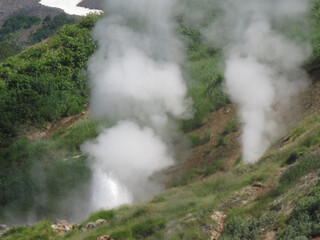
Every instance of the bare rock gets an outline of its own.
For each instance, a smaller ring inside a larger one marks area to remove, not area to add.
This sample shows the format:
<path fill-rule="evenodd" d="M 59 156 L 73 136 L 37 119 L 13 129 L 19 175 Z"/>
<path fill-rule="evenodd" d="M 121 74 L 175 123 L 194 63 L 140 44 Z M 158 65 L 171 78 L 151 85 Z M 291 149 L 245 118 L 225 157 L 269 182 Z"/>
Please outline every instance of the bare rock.
<path fill-rule="evenodd" d="M 214 222 L 214 224 L 210 226 L 209 232 L 210 234 L 210 240 L 215 240 L 219 239 L 223 231 L 224 226 L 224 222 L 225 222 L 227 216 L 222 212 L 216 211 L 211 216 L 211 218 Z"/>
<path fill-rule="evenodd" d="M 99 226 L 105 224 L 107 221 L 104 219 L 97 219 L 99 220 L 95 221 L 96 226 Z"/>
<path fill-rule="evenodd" d="M 99 240 L 113 240 L 110 235 L 103 235 L 101 236 L 100 236 L 96 239 Z"/>
<path fill-rule="evenodd" d="M 0 230 L 7 230 L 10 228 L 8 226 L 4 224 L 0 224 Z"/>
<path fill-rule="evenodd" d="M 87 223 L 85 227 L 91 229 L 96 229 L 97 227 L 98 226 L 94 223 L 92 222 L 88 222 L 90 223 Z"/>
<path fill-rule="evenodd" d="M 4 224 L 0 224 L 0 238 L 1 240 L 1 236 L 9 230 L 9 227 L 8 226 Z"/>
<path fill-rule="evenodd" d="M 51 226 L 55 231 L 60 232 L 69 232 L 76 228 L 79 225 L 75 224 L 72 224 L 68 222 L 65 220 L 63 220 L 57 219 L 53 225 Z"/>

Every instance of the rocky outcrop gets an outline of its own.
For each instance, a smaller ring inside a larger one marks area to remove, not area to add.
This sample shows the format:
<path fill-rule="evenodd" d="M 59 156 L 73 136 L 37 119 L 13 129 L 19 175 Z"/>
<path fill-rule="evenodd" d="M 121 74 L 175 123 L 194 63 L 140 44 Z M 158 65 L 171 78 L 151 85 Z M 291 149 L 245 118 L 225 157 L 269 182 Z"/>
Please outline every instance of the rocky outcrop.
<path fill-rule="evenodd" d="M 9 230 L 9 227 L 8 226 L 4 224 L 0 224 L 0 239 L 1 237 L 5 232 Z"/>
<path fill-rule="evenodd" d="M 210 236 L 209 240 L 215 240 L 219 239 L 223 231 L 225 221 L 227 216 L 222 212 L 216 211 L 211 215 L 211 219 L 212 219 L 214 223 L 211 226 L 209 230 Z"/>
<path fill-rule="evenodd" d="M 94 222 L 90 222 L 88 223 L 83 227 L 81 229 L 81 231 L 85 232 L 86 231 L 89 229 L 96 229 L 100 226 L 108 222 L 104 219 L 99 219 Z"/>
<path fill-rule="evenodd" d="M 104 236 L 100 236 L 96 239 L 99 240 L 113 240 L 111 236 L 109 235 L 102 235 Z"/>
<path fill-rule="evenodd" d="M 71 231 L 77 228 L 79 226 L 76 224 L 72 224 L 68 222 L 65 220 L 63 220 L 57 219 L 53 225 L 51 227 L 56 231 L 62 233 L 66 233 Z"/>

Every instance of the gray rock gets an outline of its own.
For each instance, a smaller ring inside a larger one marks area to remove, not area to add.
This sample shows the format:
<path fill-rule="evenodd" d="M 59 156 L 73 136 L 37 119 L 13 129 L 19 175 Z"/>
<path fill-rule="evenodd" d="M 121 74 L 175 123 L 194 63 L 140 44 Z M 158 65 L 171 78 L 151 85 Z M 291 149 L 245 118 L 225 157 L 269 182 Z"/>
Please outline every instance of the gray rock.
<path fill-rule="evenodd" d="M 8 226 L 4 224 L 0 224 L 0 230 L 7 230 L 9 227 Z"/>
<path fill-rule="evenodd" d="M 88 222 L 90 223 L 86 224 L 86 228 L 92 229 L 96 229 L 97 227 L 98 226 L 94 223 L 92 222 Z"/>
<path fill-rule="evenodd" d="M 101 225 L 107 222 L 105 219 L 98 219 L 95 223 L 97 226 Z"/>

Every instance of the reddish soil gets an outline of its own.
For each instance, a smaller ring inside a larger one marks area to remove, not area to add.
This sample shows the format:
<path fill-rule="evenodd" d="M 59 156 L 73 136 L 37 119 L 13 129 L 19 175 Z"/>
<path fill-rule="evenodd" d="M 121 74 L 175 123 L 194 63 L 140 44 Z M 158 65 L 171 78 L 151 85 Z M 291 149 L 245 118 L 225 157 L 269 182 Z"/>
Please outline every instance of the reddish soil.
<path fill-rule="evenodd" d="M 234 118 L 238 117 L 237 116 L 236 109 L 234 105 L 228 104 L 217 111 L 210 114 L 206 119 L 202 126 L 194 130 L 191 134 L 196 134 L 203 138 L 206 132 L 210 132 L 210 140 L 204 144 L 196 147 L 192 148 L 188 156 L 185 161 L 180 162 L 178 166 L 171 170 L 171 174 L 170 175 L 174 177 L 171 181 L 180 177 L 182 173 L 189 169 L 209 166 L 215 163 L 213 161 L 219 160 L 223 161 L 226 168 L 228 168 L 233 165 L 235 161 L 241 154 L 240 149 L 240 145 L 239 141 L 240 131 L 231 132 L 226 135 L 223 135 L 224 129 L 225 125 Z M 226 144 L 222 146 L 218 147 L 217 145 L 218 143 L 217 138 L 222 135 L 226 138 Z M 203 176 L 199 176 L 200 180 Z"/>

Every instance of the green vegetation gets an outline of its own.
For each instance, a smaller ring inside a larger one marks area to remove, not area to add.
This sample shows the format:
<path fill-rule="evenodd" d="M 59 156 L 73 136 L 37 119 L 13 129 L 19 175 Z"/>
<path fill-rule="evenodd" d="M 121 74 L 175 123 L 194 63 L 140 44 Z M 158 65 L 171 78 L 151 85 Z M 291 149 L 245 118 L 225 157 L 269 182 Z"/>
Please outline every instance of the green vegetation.
<path fill-rule="evenodd" d="M 158 230 L 165 228 L 165 224 L 164 220 L 158 219 L 149 219 L 145 221 L 140 223 L 135 224 L 132 228 L 132 236 L 138 239 L 145 238 L 152 235 Z"/>
<path fill-rule="evenodd" d="M 40 24 L 41 20 L 41 19 L 35 16 L 30 16 L 22 14 L 18 14 L 20 15 L 15 15 L 7 19 L 0 29 L 0 41 L 4 41 L 7 40 L 10 35 L 11 34 L 16 32 L 20 30 L 29 28 L 34 25 Z"/>
<path fill-rule="evenodd" d="M 293 239 L 308 239 L 318 237 L 320 232 L 320 187 L 318 186 L 312 189 L 309 195 L 300 200 L 297 204 L 290 217 L 287 222 L 280 239 L 286 240 Z"/>
<path fill-rule="evenodd" d="M 43 139 L 31 142 L 21 137 L 23 130 L 30 127 L 42 131 L 47 123 L 65 116 L 71 116 L 81 112 L 86 104 L 88 97 L 86 63 L 96 46 L 91 37 L 90 32 L 99 16 L 89 15 L 74 25 L 66 25 L 48 41 L 35 46 L 14 57 L 6 59 L 0 66 L 0 129 L 0 220 L 5 216 L 4 208 L 11 209 L 19 216 L 27 214 L 31 210 L 37 213 L 36 217 L 49 216 L 58 208 L 55 204 L 72 190 L 83 187 L 91 177 L 91 172 L 87 165 L 87 159 L 80 155 L 80 145 L 89 139 L 97 136 L 97 121 L 81 121 L 69 128 L 62 130 L 49 139 Z M 50 22 L 58 21 L 62 24 L 66 17 L 61 15 Z M 38 197 L 45 199 L 40 201 L 34 201 Z"/>
<path fill-rule="evenodd" d="M 195 180 L 210 176 L 211 175 L 219 171 L 224 171 L 225 169 L 224 162 L 220 160 L 213 160 L 211 164 L 208 166 L 203 167 L 193 168 L 184 172 L 182 176 L 172 185 L 175 186 L 184 186 L 189 184 L 195 181 Z"/>
<path fill-rule="evenodd" d="M 49 41 L 29 49 L 16 57 L 9 58 L 0 65 L 0 111 L 3 113 L 0 117 L 0 145 L 7 144 L 9 139 L 18 135 L 19 127 L 21 123 L 40 125 L 47 121 L 51 121 L 60 117 L 73 115 L 80 112 L 87 101 L 87 75 L 85 71 L 86 63 L 89 57 L 94 51 L 96 46 L 91 37 L 90 32 L 91 28 L 86 27 L 88 20 L 96 20 L 98 16 L 89 16 L 73 26 L 67 25 L 64 27 Z"/>
<path fill-rule="evenodd" d="M 4 61 L 7 58 L 11 56 L 13 56 L 17 54 L 22 51 L 22 47 L 17 43 L 13 41 L 4 41 L 0 42 L 0 62 Z"/>
<path fill-rule="evenodd" d="M 186 37 L 187 41 L 187 54 L 189 62 L 185 67 L 185 71 L 189 78 L 187 82 L 189 91 L 189 95 L 192 99 L 194 103 L 193 107 L 194 109 L 194 118 L 183 122 L 182 127 L 183 131 L 188 132 L 202 124 L 205 117 L 212 111 L 214 111 L 225 105 L 229 101 L 224 93 L 222 86 L 223 78 L 220 67 L 221 63 L 221 52 L 209 48 L 201 43 L 201 35 L 198 30 L 187 27 L 183 24 L 183 17 L 180 22 L 180 33 Z"/>
<path fill-rule="evenodd" d="M 52 139 L 35 141 L 31 143 L 26 140 L 17 140 L 8 147 L 0 151 L 0 207 L 0 221 L 4 215 L 4 207 L 10 208 L 15 212 L 17 216 L 22 216 L 32 209 L 39 213 L 40 218 L 44 213 L 47 217 L 56 210 L 57 206 L 52 203 L 57 201 L 62 198 L 66 197 L 71 190 L 81 188 L 91 177 L 91 172 L 87 165 L 86 158 L 80 155 L 79 150 L 79 146 L 86 140 L 91 139 L 97 136 L 97 130 L 98 122 L 83 120 L 69 128 L 56 134 Z M 36 196 L 46 196 L 44 201 L 35 201 Z"/>
<path fill-rule="evenodd" d="M 310 156 L 306 157 L 303 157 L 299 159 L 297 164 L 294 165 L 289 167 L 282 175 L 279 181 L 279 184 L 276 190 L 275 189 L 275 194 L 279 195 L 287 190 L 303 176 L 304 176 L 309 173 L 320 168 L 320 158 L 317 156 Z"/>
<path fill-rule="evenodd" d="M 49 15 L 43 20 L 42 25 L 36 32 L 31 35 L 29 40 L 29 44 L 34 44 L 40 42 L 45 39 L 54 34 L 58 29 L 67 24 L 72 24 L 76 21 L 72 18 L 68 18 L 66 14 L 61 14 L 56 16 L 52 19 Z"/>
<path fill-rule="evenodd" d="M 235 132 L 238 130 L 239 130 L 240 124 L 237 118 L 232 118 L 224 127 L 223 135 L 226 135 L 230 133 Z"/>
<path fill-rule="evenodd" d="M 5 234 L 4 233 L 3 239 L 6 240 L 14 240 L 18 239 L 31 240 L 50 240 L 58 234 L 51 228 L 51 222 L 49 221 L 43 220 L 45 221 L 41 221 L 36 225 L 32 227 L 15 227 Z"/>
<path fill-rule="evenodd" d="M 234 216 L 227 220 L 225 227 L 223 237 L 222 239 L 245 240 L 243 239 L 250 240 L 257 239 L 257 238 L 261 233 L 261 229 L 264 228 L 274 221 L 273 220 L 272 217 L 268 216 L 263 216 L 260 218 L 254 218 L 254 217 L 246 219 L 241 217 Z"/>
<path fill-rule="evenodd" d="M 7 58 L 15 55 L 22 51 L 23 48 L 17 39 L 17 34 L 18 36 L 19 31 L 30 28 L 35 25 L 36 25 L 40 24 L 41 20 L 40 18 L 33 16 L 29 16 L 22 14 L 18 14 L 20 15 L 15 15 L 7 19 L 0 29 L 0 62 L 4 61 Z"/>
<path fill-rule="evenodd" d="M 203 176 L 208 176 L 200 181 L 190 173 L 190 177 L 176 183 L 174 188 L 170 188 L 157 196 L 151 201 L 131 206 L 123 206 L 117 209 L 95 213 L 81 225 L 101 218 L 106 219 L 108 223 L 101 226 L 96 230 L 88 230 L 84 233 L 79 229 L 60 237 L 56 237 L 52 239 L 61 240 L 95 239 L 99 236 L 107 234 L 116 239 L 209 239 L 209 230 L 215 223 L 210 217 L 214 211 L 224 211 L 227 216 L 222 237 L 221 239 L 265 239 L 265 234 L 271 230 L 276 231 L 277 236 L 283 239 L 294 239 L 299 236 L 301 240 L 316 236 L 319 220 L 316 215 L 319 210 L 319 187 L 312 188 L 309 195 L 306 196 L 312 186 L 311 182 L 303 191 L 295 189 L 305 183 L 304 176 L 320 171 L 319 157 L 309 156 L 307 152 L 296 160 L 296 164 L 289 166 L 279 179 L 276 176 L 291 153 L 303 145 L 308 139 L 318 134 L 310 134 L 308 128 L 294 142 L 290 142 L 285 151 L 270 151 L 257 165 L 245 165 L 240 162 L 228 171 L 222 172 L 215 172 L 223 169 L 223 161 L 215 161 L 210 164 L 216 164 L 216 169 L 211 171 L 207 166 L 202 169 L 192 169 L 196 171 L 203 171 Z M 299 200 L 297 206 L 290 216 L 284 217 L 281 206 L 286 206 Z M 278 186 L 275 188 L 263 188 L 263 194 L 255 196 L 253 185 L 258 183 L 267 186 Z M 65 132 L 61 132 L 53 138 L 58 139 L 65 138 Z M 18 240 L 24 238 L 10 233 L 7 237 L 13 237 Z M 277 189 L 281 189 L 281 194 L 274 194 Z M 282 184 L 289 187 L 283 189 Z M 300 229 L 306 226 L 303 231 Z"/>
<path fill-rule="evenodd" d="M 219 137 L 218 135 L 217 142 L 217 147 L 221 147 L 226 145 L 227 143 L 227 137 L 220 135 Z"/>
<path fill-rule="evenodd" d="M 104 210 L 100 211 L 91 215 L 86 222 L 94 222 L 100 219 L 108 220 L 106 221 L 113 219 L 115 215 L 114 210 Z"/>
<path fill-rule="evenodd" d="M 313 49 L 313 57 L 315 58 L 319 58 L 320 56 L 320 1 L 318 0 L 313 0 L 312 10 L 312 14 L 311 18 L 312 28 L 311 41 Z"/>
<path fill-rule="evenodd" d="M 21 227 L 13 228 L 3 236 L 4 240 L 19 239 L 91 240 L 105 234 L 110 234 L 115 240 L 128 239 L 200 239 L 209 239 L 212 228 L 216 223 L 211 217 L 214 211 L 222 211 L 227 215 L 221 239 L 265 239 L 267 231 L 275 231 L 277 239 L 308 239 L 319 236 L 320 231 L 319 222 L 320 191 L 319 186 L 314 186 L 314 180 L 320 172 L 320 157 L 310 153 L 319 147 L 320 137 L 319 125 L 320 118 L 317 114 L 298 125 L 281 144 L 281 149 L 275 145 L 256 165 L 244 165 L 239 157 L 231 167 L 225 165 L 223 153 L 215 159 L 208 159 L 208 165 L 186 170 L 180 177 L 170 184 L 173 186 L 157 196 L 151 201 L 112 210 L 104 210 L 93 214 L 76 229 L 70 233 L 60 236 L 53 232 L 48 221 L 42 221 L 33 227 Z M 73 26 L 65 26 L 47 42 L 38 45 L 13 58 L 9 58 L 0 65 L 0 109 L 4 114 L 0 118 L 0 134 L 2 147 L 0 154 L 0 220 L 4 213 L 2 207 L 9 207 L 19 213 L 25 213 L 31 209 L 47 216 L 55 210 L 53 204 L 67 195 L 70 190 L 84 185 L 90 178 L 90 173 L 85 157 L 81 156 L 79 150 L 81 144 L 87 140 L 96 136 L 98 123 L 94 121 L 83 120 L 69 128 L 60 130 L 50 138 L 31 142 L 19 138 L 21 124 L 34 125 L 41 129 L 46 123 L 64 116 L 71 116 L 82 111 L 87 101 L 87 74 L 85 68 L 86 61 L 95 48 L 95 44 L 90 36 L 90 32 L 98 16 L 90 15 Z M 189 96 L 193 98 L 194 103 L 195 119 L 181 122 L 182 131 L 189 132 L 201 125 L 208 114 L 218 109 L 229 101 L 222 91 L 223 77 L 220 70 L 221 52 L 202 45 L 199 31 L 184 26 L 181 19 L 179 31 L 186 38 L 187 44 L 188 63 L 185 67 L 185 73 L 188 77 Z M 205 156 L 210 157 L 209 153 L 228 145 L 229 134 L 239 130 L 239 122 L 235 117 L 225 125 L 222 133 L 217 140 L 217 145 L 207 149 Z M 188 134 L 193 147 L 206 144 L 210 139 L 211 135 L 209 131 L 198 130 Z M 103 218 L 108 221 L 97 229 L 88 229 L 84 233 L 81 229 L 86 223 Z M 33 36 L 36 42 L 46 36 L 51 21 L 48 17 L 38 34 Z M 314 1 L 315 24 L 320 25 L 318 2 Z M 312 39 L 316 57 L 320 48 L 315 31 Z M 40 204 L 35 203 L 34 199 L 45 192 L 46 200 Z M 311 182 L 304 177 L 312 177 Z M 293 212 L 287 211 L 294 207 Z"/>
<path fill-rule="evenodd" d="M 211 134 L 208 130 L 204 132 L 203 137 L 202 137 L 198 134 L 193 133 L 189 134 L 189 140 L 191 141 L 192 147 L 194 147 L 205 144 L 206 143 L 209 141 L 210 141 Z"/>
<path fill-rule="evenodd" d="M 4 61 L 7 58 L 16 55 L 28 46 L 32 45 L 41 41 L 51 36 L 59 29 L 63 26 L 67 24 L 71 24 L 75 23 L 75 19 L 69 17 L 65 14 L 61 14 L 54 17 L 53 20 L 49 15 L 43 20 L 35 16 L 30 16 L 22 14 L 17 14 L 19 15 L 14 15 L 8 18 L 0 29 L 0 62 Z M 21 34 L 23 36 L 21 40 L 20 38 Z"/>

